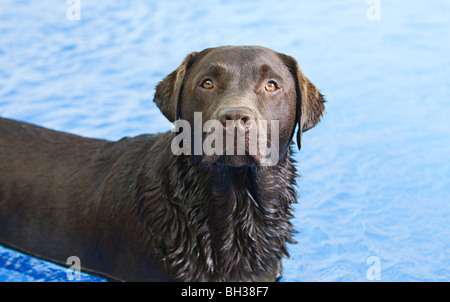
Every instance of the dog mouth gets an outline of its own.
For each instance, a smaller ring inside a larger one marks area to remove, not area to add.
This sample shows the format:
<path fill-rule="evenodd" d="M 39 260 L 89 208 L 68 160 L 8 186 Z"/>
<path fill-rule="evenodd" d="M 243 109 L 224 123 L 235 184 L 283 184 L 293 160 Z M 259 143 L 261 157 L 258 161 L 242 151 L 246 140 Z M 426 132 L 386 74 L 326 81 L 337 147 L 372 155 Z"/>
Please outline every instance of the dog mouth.
<path fill-rule="evenodd" d="M 237 166 L 248 166 L 261 165 L 261 160 L 260 156 L 255 155 L 251 155 L 247 152 L 243 155 L 219 155 L 215 154 L 211 155 L 207 155 L 205 154 L 201 156 L 202 163 L 223 165 L 239 167 Z"/>
<path fill-rule="evenodd" d="M 172 141 L 171 147 L 174 155 L 187 154 L 193 155 L 196 163 L 215 163 L 232 166 L 258 165 L 265 166 L 272 166 L 277 164 L 280 152 L 279 145 L 279 137 L 278 124 L 274 128 L 271 124 L 271 130 L 268 131 L 267 126 L 259 127 L 225 127 L 220 123 L 214 123 L 212 127 L 207 127 L 200 132 L 195 125 L 192 129 L 187 121 L 179 120 L 180 126 L 172 132 L 178 132 Z M 216 122 L 214 119 L 210 122 Z M 180 127 L 183 131 L 179 131 Z M 204 125 L 200 130 L 205 127 Z"/>
<path fill-rule="evenodd" d="M 261 162 L 259 158 L 255 156 L 237 155 L 235 156 L 220 156 L 213 162 L 220 165 L 232 166 L 234 167 L 249 166 L 260 166 Z M 208 162 L 208 158 L 206 158 L 206 162 Z"/>
<path fill-rule="evenodd" d="M 275 148 L 274 144 L 270 141 L 265 142 L 262 146 L 256 144 L 246 135 L 245 139 L 240 140 L 235 137 L 232 143 L 224 141 L 221 148 L 217 149 L 214 143 L 210 146 L 212 148 L 208 150 L 208 146 L 204 146 L 204 151 L 202 155 L 202 162 L 211 164 L 214 163 L 221 165 L 236 166 L 234 167 L 243 166 L 253 166 L 255 165 L 260 166 L 275 165 L 278 161 L 278 148 Z M 203 140 L 204 144 L 205 140 Z M 215 151 L 217 152 L 210 152 Z"/>

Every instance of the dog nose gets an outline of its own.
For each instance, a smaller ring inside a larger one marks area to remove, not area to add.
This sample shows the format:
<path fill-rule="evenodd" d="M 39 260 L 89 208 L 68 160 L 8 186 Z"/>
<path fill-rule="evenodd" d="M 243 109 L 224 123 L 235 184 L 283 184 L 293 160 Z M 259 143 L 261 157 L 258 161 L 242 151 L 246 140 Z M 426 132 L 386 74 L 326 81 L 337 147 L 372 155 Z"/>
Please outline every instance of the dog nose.
<path fill-rule="evenodd" d="M 227 121 L 232 121 L 238 126 L 242 126 L 247 131 L 253 126 L 254 122 L 254 116 L 251 110 L 243 107 L 232 107 L 224 109 L 220 112 L 219 116 L 219 120 L 224 127 L 226 127 Z"/>

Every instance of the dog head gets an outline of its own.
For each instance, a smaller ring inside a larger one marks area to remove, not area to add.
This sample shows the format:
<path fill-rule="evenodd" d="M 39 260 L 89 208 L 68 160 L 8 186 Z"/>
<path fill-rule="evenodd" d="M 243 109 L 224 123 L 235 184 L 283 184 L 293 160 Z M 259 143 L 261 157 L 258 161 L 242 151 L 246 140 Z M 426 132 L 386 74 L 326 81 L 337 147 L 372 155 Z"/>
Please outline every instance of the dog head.
<path fill-rule="evenodd" d="M 164 115 L 172 122 L 182 120 L 188 123 L 191 137 L 195 138 L 195 130 L 202 132 L 200 140 L 190 139 L 188 148 L 202 150 L 200 154 L 203 161 L 210 163 L 214 162 L 234 166 L 246 165 L 252 163 L 260 164 L 269 157 L 277 159 L 285 155 L 292 139 L 296 128 L 298 148 L 301 148 L 301 134 L 315 126 L 319 122 L 325 111 L 323 96 L 313 84 L 303 75 L 294 58 L 262 47 L 237 46 L 224 46 L 226 47 L 211 48 L 189 54 L 178 68 L 157 85 L 154 100 Z M 224 151 L 210 154 L 203 147 L 209 144 L 216 151 Z M 271 152 L 262 152 L 266 146 Z M 220 135 L 210 138 L 213 132 Z M 243 139 L 239 144 L 239 136 Z M 275 158 L 273 151 L 278 154 Z"/>

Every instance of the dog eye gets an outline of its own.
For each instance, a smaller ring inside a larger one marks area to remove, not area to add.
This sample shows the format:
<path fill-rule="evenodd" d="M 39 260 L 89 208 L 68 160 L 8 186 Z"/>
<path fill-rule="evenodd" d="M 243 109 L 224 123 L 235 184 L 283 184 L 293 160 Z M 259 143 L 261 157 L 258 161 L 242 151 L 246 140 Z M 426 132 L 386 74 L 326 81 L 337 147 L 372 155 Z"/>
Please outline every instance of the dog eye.
<path fill-rule="evenodd" d="M 273 81 L 269 81 L 265 86 L 265 90 L 269 92 L 273 92 L 277 90 L 278 88 L 277 83 Z"/>
<path fill-rule="evenodd" d="M 201 87 L 205 88 L 206 89 L 210 89 L 214 88 L 214 84 L 213 84 L 212 80 L 208 79 L 206 79 L 202 81 Z"/>

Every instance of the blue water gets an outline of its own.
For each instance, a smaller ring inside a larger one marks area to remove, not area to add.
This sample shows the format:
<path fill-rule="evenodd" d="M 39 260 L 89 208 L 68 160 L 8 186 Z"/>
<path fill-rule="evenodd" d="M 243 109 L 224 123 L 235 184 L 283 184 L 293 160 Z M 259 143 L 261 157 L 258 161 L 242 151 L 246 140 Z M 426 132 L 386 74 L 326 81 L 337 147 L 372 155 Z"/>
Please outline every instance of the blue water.
<path fill-rule="evenodd" d="M 374 256 L 379 265 L 375 267 L 380 281 L 450 281 L 450 1 L 380 0 L 380 20 L 369 20 L 366 13 L 373 6 L 364 0 L 329 1 L 139 1 L 81 1 L 80 21 L 67 20 L 67 1 L 0 1 L 0 116 L 17 119 L 84 136 L 115 140 L 123 137 L 168 130 L 171 126 L 151 101 L 157 83 L 180 64 L 186 54 L 212 46 L 227 45 L 261 45 L 296 57 L 303 71 L 327 98 L 327 114 L 318 126 L 304 134 L 302 152 L 295 154 L 301 175 L 298 181 L 299 202 L 295 207 L 296 245 L 288 245 L 292 259 L 285 259 L 283 281 L 370 281 Z M 67 281 L 65 269 L 0 247 L 0 281 Z M 83 281 L 99 281 L 94 277 L 83 274 Z"/>

